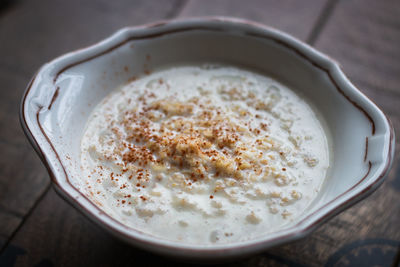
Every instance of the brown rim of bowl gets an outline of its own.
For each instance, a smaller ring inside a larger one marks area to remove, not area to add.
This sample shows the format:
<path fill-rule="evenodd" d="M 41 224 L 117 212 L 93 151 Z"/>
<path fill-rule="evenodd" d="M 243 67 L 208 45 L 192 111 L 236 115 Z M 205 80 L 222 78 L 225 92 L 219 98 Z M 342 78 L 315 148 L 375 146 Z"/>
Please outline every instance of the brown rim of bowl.
<path fill-rule="evenodd" d="M 298 239 L 312 231 L 323 222 L 329 219 L 349 206 L 354 202 L 354 204 L 374 192 L 383 181 L 383 178 L 387 175 L 392 163 L 392 151 L 394 143 L 394 129 L 388 117 L 383 113 L 390 128 L 390 137 L 387 161 L 383 170 L 372 183 L 357 194 L 332 209 L 306 227 L 278 237 L 266 240 L 258 240 L 250 244 L 242 245 L 238 244 L 228 248 L 187 248 L 179 247 L 179 250 L 188 252 L 192 251 L 211 252 L 215 253 L 254 247 L 255 251 L 251 252 L 246 251 L 242 254 L 248 254 L 268 248 L 268 243 L 274 243 L 274 246 Z M 23 96 L 20 111 L 20 121 L 25 134 L 40 157 L 47 169 L 52 181 L 65 196 L 61 196 L 75 206 L 79 206 L 81 212 L 83 209 L 86 213 L 82 212 L 86 216 L 96 223 L 100 223 L 109 230 L 125 237 L 125 239 L 133 239 L 140 243 L 145 243 L 148 245 L 154 245 L 168 249 L 177 249 L 174 245 L 163 244 L 147 240 L 140 239 L 121 231 L 117 228 L 105 222 L 73 197 L 59 184 L 46 159 L 45 155 L 28 126 L 24 113 L 27 95 L 28 95 L 38 73 L 37 72 L 30 82 Z M 335 79 L 329 68 L 324 67 L 294 46 L 285 41 L 275 37 L 251 32 L 244 32 L 244 34 L 255 38 L 266 39 L 273 41 L 296 53 L 299 56 L 327 74 L 330 80 L 340 94 L 361 112 L 370 121 L 372 135 L 375 135 L 375 123 L 369 113 L 356 102 L 346 95 Z M 226 32 L 227 31 L 217 27 L 207 26 L 191 26 L 150 34 L 145 34 L 139 37 L 135 36 L 126 38 L 117 44 L 107 49 L 96 54 L 67 65 L 63 68 L 54 76 L 53 82 L 54 86 L 58 77 L 61 73 L 72 67 L 106 54 L 131 41 L 136 40 L 150 39 L 170 34 L 179 33 L 195 30 L 200 30 Z M 38 108 L 36 116 L 36 123 L 53 151 L 62 167 L 67 182 L 71 188 L 81 195 L 85 199 L 101 214 L 105 214 L 111 220 L 129 231 L 134 231 L 142 235 L 143 233 L 138 230 L 127 226 L 107 214 L 103 211 L 88 198 L 77 189 L 70 181 L 64 166 L 56 150 L 40 124 L 39 117 L 39 113 L 44 106 Z M 372 165 L 371 161 L 368 161 L 368 168 L 367 172 L 356 184 L 303 219 L 295 225 L 285 230 L 294 229 L 300 226 L 311 217 L 342 197 L 354 189 L 367 178 L 370 172 Z M 259 29 L 270 31 L 272 28 L 261 24 L 245 20 L 222 17 L 207 17 L 201 18 L 203 22 L 212 21 L 227 22 L 239 24 L 246 24 Z M 187 20 L 170 20 L 168 21 L 162 21 L 137 27 L 132 27 L 133 29 L 154 28 L 159 28 L 167 25 L 173 22 L 183 22 Z M 57 87 L 50 103 L 50 107 L 57 97 L 59 89 Z M 375 103 L 362 93 L 357 87 L 353 86 L 362 96 L 370 100 L 377 107 Z M 340 66 L 331 60 L 330 64 L 337 65 L 342 75 L 345 76 Z M 222 258 L 221 254 L 216 254 L 210 257 Z M 92 48 L 98 45 L 97 43 L 84 49 Z M 365 151 L 368 151 L 368 143 L 366 140 L 366 146 Z M 97 221 L 90 217 L 97 217 Z M 290 36 L 292 39 L 297 40 L 295 37 Z"/>

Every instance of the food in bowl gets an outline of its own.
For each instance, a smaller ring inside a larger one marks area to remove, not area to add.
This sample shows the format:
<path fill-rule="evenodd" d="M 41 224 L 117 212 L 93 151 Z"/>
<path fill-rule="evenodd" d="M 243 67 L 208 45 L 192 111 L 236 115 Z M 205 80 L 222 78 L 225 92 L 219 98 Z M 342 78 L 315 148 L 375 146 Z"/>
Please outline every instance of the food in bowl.
<path fill-rule="evenodd" d="M 258 73 L 232 66 L 216 64 L 203 64 L 164 68 L 130 82 L 109 95 L 95 108 L 89 118 L 81 144 L 81 162 L 83 175 L 75 182 L 88 197 L 109 215 L 128 226 L 163 239 L 201 245 L 233 243 L 252 239 L 285 228 L 296 220 L 315 198 L 326 176 L 329 165 L 330 155 L 326 134 L 317 115 L 306 101 L 284 85 L 273 79 Z"/>

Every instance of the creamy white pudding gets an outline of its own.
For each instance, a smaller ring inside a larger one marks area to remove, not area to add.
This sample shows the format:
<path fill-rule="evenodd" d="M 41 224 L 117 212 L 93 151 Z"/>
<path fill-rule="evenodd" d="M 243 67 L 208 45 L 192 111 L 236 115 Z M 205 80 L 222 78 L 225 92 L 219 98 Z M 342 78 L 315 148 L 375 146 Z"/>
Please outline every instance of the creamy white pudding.
<path fill-rule="evenodd" d="M 152 235 L 174 241 L 196 244 L 231 243 L 255 238 L 283 228 L 298 218 L 316 196 L 325 178 L 329 164 L 329 153 L 326 135 L 316 115 L 307 103 L 284 85 L 272 79 L 256 73 L 234 67 L 213 65 L 175 67 L 158 71 L 129 83 L 112 93 L 95 108 L 88 121 L 81 145 L 82 178 L 78 182 L 81 191 L 109 215 L 126 225 Z"/>

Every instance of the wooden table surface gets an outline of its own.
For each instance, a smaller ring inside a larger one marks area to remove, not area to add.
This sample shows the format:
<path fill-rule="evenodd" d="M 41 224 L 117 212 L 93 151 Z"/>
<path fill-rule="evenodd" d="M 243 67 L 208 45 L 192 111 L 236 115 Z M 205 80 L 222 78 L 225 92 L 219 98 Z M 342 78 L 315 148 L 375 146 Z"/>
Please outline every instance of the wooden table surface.
<path fill-rule="evenodd" d="M 123 26 L 138 25 L 158 20 L 193 16 L 220 15 L 241 17 L 273 26 L 291 34 L 333 57 L 342 65 L 344 71 L 357 86 L 380 106 L 391 120 L 399 136 L 400 134 L 400 0 L 254 0 L 250 1 L 238 0 L 195 1 L 191 0 L 137 1 L 126 0 L 118 1 L 98 0 L 94 1 L 64 0 L 0 0 L 0 151 L 0 262 L 0 266 L 184 266 L 187 264 L 160 257 L 129 246 L 115 239 L 94 225 L 58 196 L 51 187 L 48 174 L 22 132 L 18 119 L 19 103 L 26 86 L 33 74 L 42 64 L 63 53 L 91 44 L 104 38 Z M 398 153 L 400 144 L 398 136 L 393 167 L 388 178 L 374 194 L 332 219 L 306 238 L 296 242 L 271 249 L 252 257 L 226 264 L 230 266 L 398 266 L 400 261 L 400 170 Z"/>

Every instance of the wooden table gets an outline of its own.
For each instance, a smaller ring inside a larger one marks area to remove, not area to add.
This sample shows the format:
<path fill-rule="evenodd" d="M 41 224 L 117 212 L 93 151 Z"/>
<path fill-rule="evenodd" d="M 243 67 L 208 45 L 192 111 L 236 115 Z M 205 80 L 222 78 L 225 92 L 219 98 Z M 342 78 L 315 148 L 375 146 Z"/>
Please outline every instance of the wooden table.
<path fill-rule="evenodd" d="M 345 72 L 363 92 L 377 103 L 389 117 L 398 133 L 400 129 L 400 2 L 395 0 L 288 0 L 248 1 L 240 0 L 194 1 L 190 0 L 136 1 L 23 0 L 3 1 L 0 7 L 0 148 L 1 152 L 0 161 L 0 266 L 151 266 L 155 265 L 172 266 L 187 265 L 133 248 L 113 238 L 90 222 L 56 194 L 52 188 L 46 171 L 23 134 L 18 121 L 18 110 L 21 97 L 28 82 L 38 68 L 47 61 L 65 52 L 89 45 L 109 35 L 123 26 L 141 24 L 157 20 L 191 16 L 220 15 L 234 16 L 255 20 L 288 32 L 338 60 Z M 308 237 L 297 242 L 268 250 L 256 256 L 227 264 L 231 266 L 398 266 L 400 259 L 400 168 L 398 163 L 399 137 L 397 142 L 394 166 L 387 180 L 373 195 L 329 221 Z"/>

